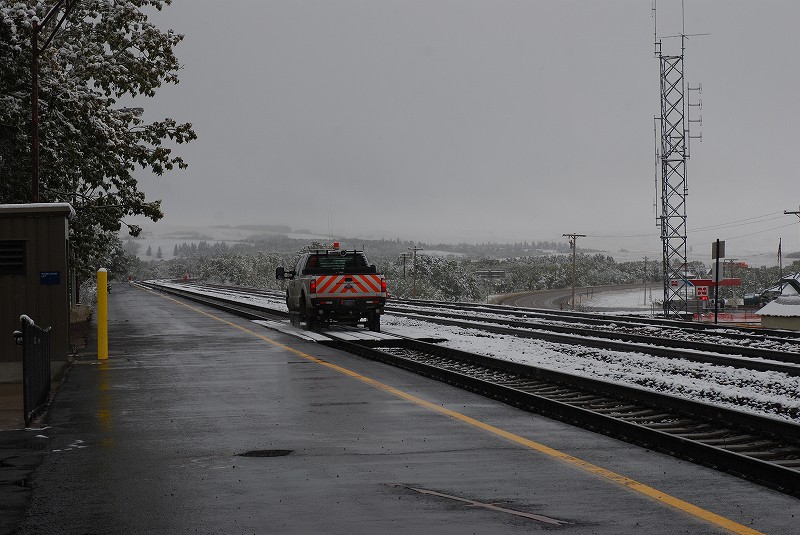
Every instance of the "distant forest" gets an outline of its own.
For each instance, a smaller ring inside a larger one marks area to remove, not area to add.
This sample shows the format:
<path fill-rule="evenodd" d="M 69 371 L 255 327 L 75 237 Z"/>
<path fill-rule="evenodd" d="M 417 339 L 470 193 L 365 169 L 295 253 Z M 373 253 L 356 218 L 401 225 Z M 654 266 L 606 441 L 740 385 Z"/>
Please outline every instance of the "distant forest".
<path fill-rule="evenodd" d="M 415 246 L 424 250 L 450 254 L 472 258 L 508 258 L 538 256 L 543 256 L 555 253 L 567 253 L 571 251 L 569 243 L 546 241 L 506 243 L 454 244 L 430 243 L 385 239 L 375 240 L 356 238 L 341 239 L 342 246 L 348 249 L 363 249 L 371 260 L 377 261 L 397 259 L 401 253 L 405 253 Z M 265 234 L 251 237 L 246 241 L 255 251 L 272 252 L 280 254 L 295 252 L 308 245 L 308 240 L 292 238 L 285 235 Z M 589 252 L 578 248 L 578 251 Z"/>
<path fill-rule="evenodd" d="M 340 241 L 343 248 L 364 250 L 372 261 L 388 261 L 400 258 L 401 253 L 406 253 L 415 246 L 423 251 L 435 251 L 438 256 L 452 255 L 457 257 L 502 259 L 545 256 L 555 254 L 565 254 L 571 251 L 568 243 L 545 241 L 508 243 L 454 244 L 438 244 L 396 240 L 365 240 L 356 237 Z M 247 253 L 269 253 L 281 255 L 292 255 L 309 245 L 309 240 L 293 238 L 280 234 L 263 234 L 239 241 L 218 241 L 203 239 L 175 243 L 173 256 L 187 256 L 197 254 Z M 125 248 L 134 254 L 138 249 L 129 245 Z M 579 248 L 578 253 L 595 252 Z"/>
<path fill-rule="evenodd" d="M 569 287 L 572 282 L 572 258 L 569 244 L 548 241 L 470 244 L 432 244 L 398 240 L 366 240 L 353 238 L 341 241 L 342 247 L 364 249 L 369 258 L 388 279 L 392 296 L 411 297 L 414 266 L 409 249 L 418 246 L 416 288 L 418 297 L 444 300 L 485 301 L 487 294 L 538 290 Z M 160 258 L 161 248 L 146 260 L 137 259 L 135 252 L 139 244 L 129 242 L 126 246 L 127 253 L 112 270 L 125 278 L 129 273 L 140 279 L 188 277 L 243 286 L 279 289 L 281 284 L 274 276 L 276 266 L 292 266 L 298 253 L 309 244 L 309 240 L 293 238 L 282 234 L 265 233 L 240 241 L 193 240 L 175 244 L 171 259 Z M 642 283 L 645 279 L 658 285 L 662 275 L 659 263 L 617 262 L 610 256 L 578 248 L 576 259 L 576 285 L 580 287 L 602 285 Z M 743 268 L 735 274 L 742 279 L 742 287 L 724 290 L 725 297 L 761 291 L 777 282 L 781 276 L 776 268 Z M 504 276 L 489 281 L 480 275 L 487 270 L 502 271 Z M 800 270 L 800 261 L 784 267 L 784 274 Z M 699 263 L 688 267 L 703 271 L 706 267 Z"/>

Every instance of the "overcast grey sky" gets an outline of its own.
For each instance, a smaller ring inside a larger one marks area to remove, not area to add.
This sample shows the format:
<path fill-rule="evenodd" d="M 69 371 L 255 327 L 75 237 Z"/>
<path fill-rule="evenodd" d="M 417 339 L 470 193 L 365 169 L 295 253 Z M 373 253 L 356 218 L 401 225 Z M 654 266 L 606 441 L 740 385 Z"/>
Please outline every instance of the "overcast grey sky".
<path fill-rule="evenodd" d="M 560 0 L 177 0 L 152 20 L 187 36 L 176 52 L 184 65 L 179 85 L 162 88 L 156 98 L 136 102 L 146 108 L 145 118 L 168 116 L 195 124 L 199 140 L 178 149 L 190 168 L 160 177 L 141 175 L 141 185 L 149 197 L 162 198 L 166 224 L 282 224 L 348 236 L 457 241 L 560 239 L 565 232 L 589 234 L 583 245 L 604 248 L 606 236 L 650 235 L 629 240 L 633 248 L 660 250 L 655 215 L 653 116 L 659 112 L 659 63 L 654 57 L 651 2 L 640 0 L 590 1 Z M 685 77 L 692 87 L 702 82 L 702 143 L 694 142 L 688 168 L 690 195 L 688 205 L 689 244 L 704 247 L 715 238 L 732 240 L 729 245 L 775 251 L 779 236 L 784 238 L 784 251 L 800 250 L 797 217 L 781 215 L 784 210 L 798 210 L 800 187 L 796 170 L 800 41 L 797 35 L 800 1 L 686 0 L 686 33 L 711 33 L 687 40 Z M 659 0 L 659 35 L 680 33 L 680 1 Z M 775 220 L 708 231 L 691 230 L 771 214 Z M 670 39 L 663 46 L 668 54 L 679 41 Z M 781 226 L 749 237 L 736 237 Z"/>

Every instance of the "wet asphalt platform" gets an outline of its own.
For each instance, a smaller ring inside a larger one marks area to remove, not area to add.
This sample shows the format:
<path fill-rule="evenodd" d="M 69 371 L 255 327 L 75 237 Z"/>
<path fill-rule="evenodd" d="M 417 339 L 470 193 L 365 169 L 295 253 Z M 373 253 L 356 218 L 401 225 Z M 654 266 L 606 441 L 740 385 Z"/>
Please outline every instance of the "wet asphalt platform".
<path fill-rule="evenodd" d="M 109 298 L 110 359 L 102 365 L 91 348 L 73 364 L 40 429 L 0 431 L 0 532 L 28 534 L 172 533 L 515 534 L 538 532 L 573 534 L 710 534 L 736 532 L 800 533 L 800 500 L 746 481 L 551 420 L 401 370 L 352 356 L 203 307 L 127 285 L 115 287 Z"/>

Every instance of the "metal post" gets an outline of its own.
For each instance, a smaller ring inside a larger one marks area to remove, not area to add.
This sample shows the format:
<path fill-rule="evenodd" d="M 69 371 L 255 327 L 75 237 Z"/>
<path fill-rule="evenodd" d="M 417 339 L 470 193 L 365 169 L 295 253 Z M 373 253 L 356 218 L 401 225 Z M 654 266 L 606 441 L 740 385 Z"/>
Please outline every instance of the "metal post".
<path fill-rule="evenodd" d="M 416 246 L 413 251 L 413 270 L 412 293 L 412 298 L 416 300 L 416 278 L 417 274 L 416 261 Z"/>
<path fill-rule="evenodd" d="M 715 302 L 715 310 L 714 308 L 715 319 L 714 323 L 718 325 L 718 317 L 719 295 L 719 260 L 721 255 L 720 252 L 720 241 L 718 238 L 716 241 L 716 256 L 715 260 L 716 264 L 715 269 L 715 290 L 714 294 Z"/>
<path fill-rule="evenodd" d="M 576 267 L 576 244 L 573 238 L 572 245 L 573 252 L 572 259 L 572 287 L 571 291 L 572 305 L 572 310 L 575 311 L 575 289 Z"/>

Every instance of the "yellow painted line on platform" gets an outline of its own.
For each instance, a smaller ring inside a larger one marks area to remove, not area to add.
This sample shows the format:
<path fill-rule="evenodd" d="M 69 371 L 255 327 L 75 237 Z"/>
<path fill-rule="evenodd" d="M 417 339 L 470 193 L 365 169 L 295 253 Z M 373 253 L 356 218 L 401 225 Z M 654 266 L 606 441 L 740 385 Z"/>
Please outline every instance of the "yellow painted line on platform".
<path fill-rule="evenodd" d="M 764 535 L 763 533 L 663 492 L 635 480 L 580 459 L 532 440 L 528 439 L 457 412 L 435 404 L 348 369 L 313 356 L 283 344 L 273 339 L 174 298 L 149 290 L 145 290 L 172 301 L 194 311 L 252 335 L 262 340 L 305 359 L 327 367 L 355 379 L 418 405 L 448 416 L 462 422 L 486 431 L 528 448 L 565 462 L 581 469 L 609 480 L 710 523 L 737 534 L 750 535 Z"/>

